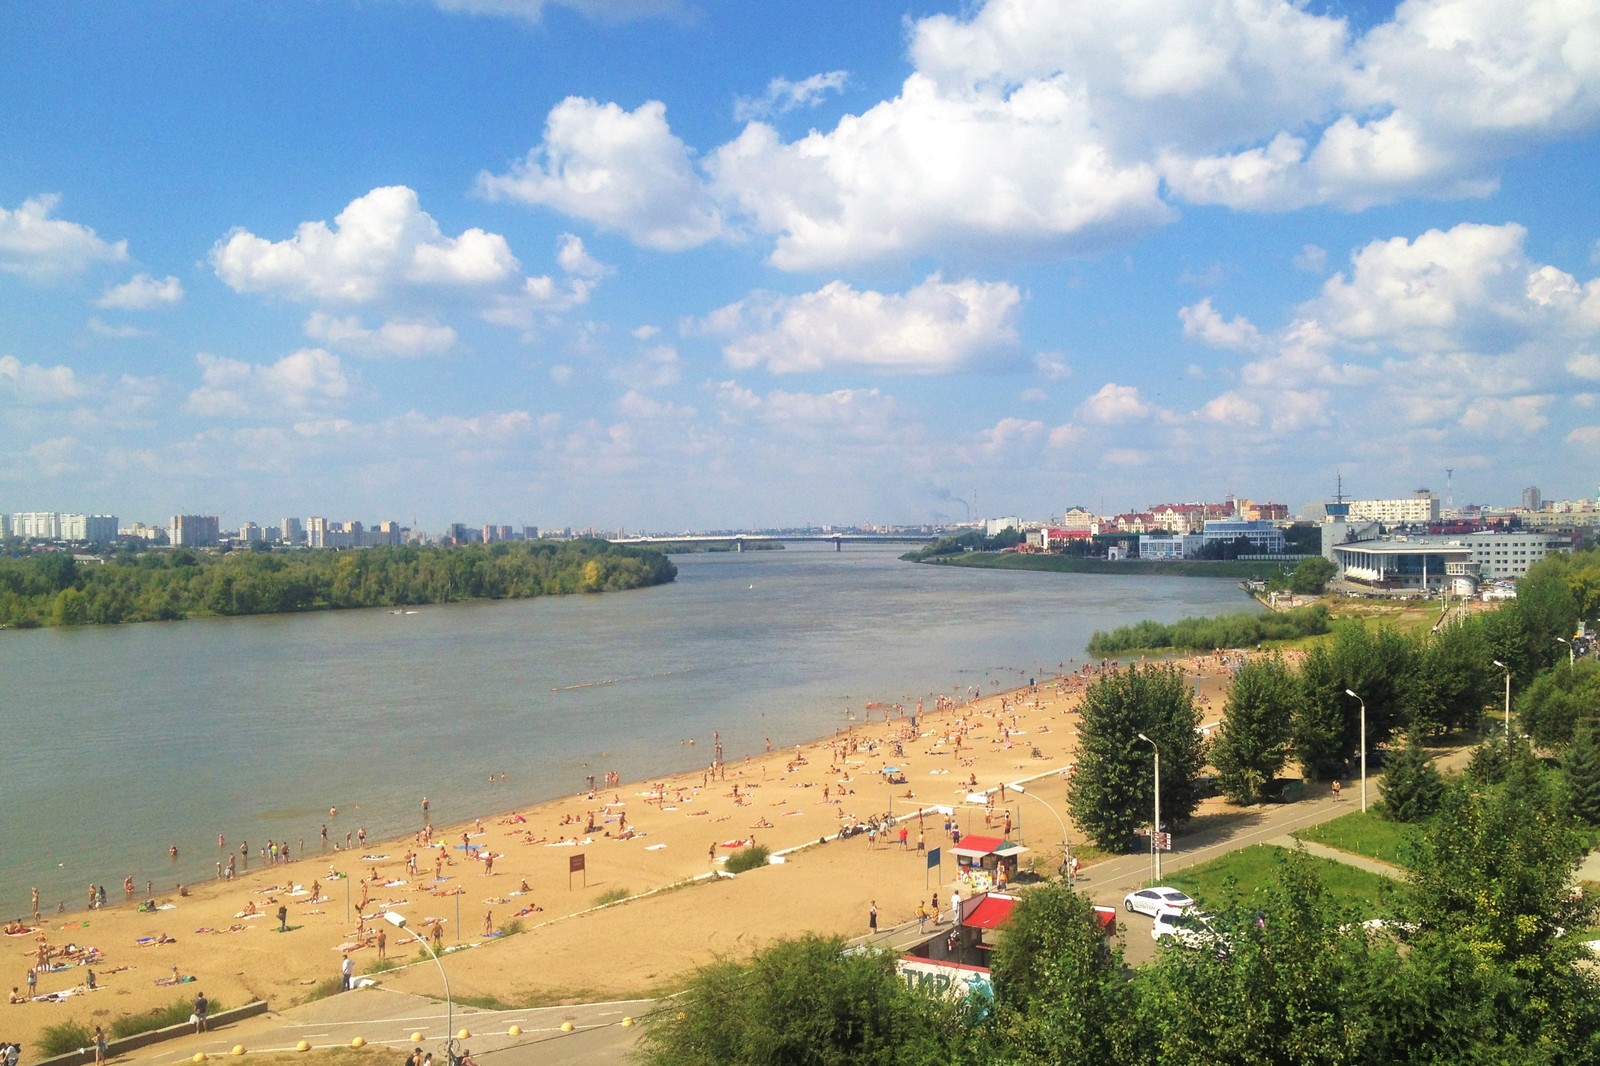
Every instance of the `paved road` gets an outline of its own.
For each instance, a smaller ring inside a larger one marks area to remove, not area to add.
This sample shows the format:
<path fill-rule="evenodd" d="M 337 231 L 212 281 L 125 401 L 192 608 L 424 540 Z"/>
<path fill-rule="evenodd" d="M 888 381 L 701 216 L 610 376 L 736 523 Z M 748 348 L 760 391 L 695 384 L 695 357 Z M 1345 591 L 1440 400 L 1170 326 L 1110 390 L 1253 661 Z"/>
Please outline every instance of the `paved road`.
<path fill-rule="evenodd" d="M 443 1065 L 442 1045 L 448 1033 L 466 1028 L 472 1035 L 463 1043 L 484 1066 L 522 1066 L 535 1063 L 562 1066 L 592 1063 L 621 1063 L 642 1030 L 623 1024 L 625 1018 L 639 1018 L 652 1007 L 649 1001 L 627 1001 L 501 1011 L 456 1007 L 448 1018 L 443 1002 L 371 986 L 247 1021 L 200 1036 L 188 1036 L 135 1053 L 136 1059 L 162 1064 L 188 1063 L 196 1052 L 223 1056 L 240 1043 L 252 1052 L 292 1051 L 301 1039 L 316 1047 L 348 1046 L 358 1035 L 371 1045 L 394 1048 L 398 1059 L 412 1047 L 411 1034 L 422 1033 L 422 1044 Z M 513 1025 L 522 1029 L 518 1037 L 508 1035 Z M 569 1021 L 571 1033 L 561 1029 Z"/>

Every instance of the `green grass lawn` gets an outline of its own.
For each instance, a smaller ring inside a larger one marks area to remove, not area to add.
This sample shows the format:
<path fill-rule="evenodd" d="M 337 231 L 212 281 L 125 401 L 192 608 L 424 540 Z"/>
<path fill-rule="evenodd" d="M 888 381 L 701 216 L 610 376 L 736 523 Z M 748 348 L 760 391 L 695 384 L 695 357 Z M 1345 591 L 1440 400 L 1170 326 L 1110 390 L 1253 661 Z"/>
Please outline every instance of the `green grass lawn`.
<path fill-rule="evenodd" d="M 1285 849 L 1270 845 L 1256 845 L 1227 853 L 1209 862 L 1167 877 L 1166 883 L 1183 890 L 1196 899 L 1205 910 L 1221 910 L 1228 906 L 1230 880 L 1239 900 L 1246 904 L 1255 893 L 1272 883 L 1287 854 Z M 1336 903 L 1352 905 L 1376 917 L 1380 892 L 1393 887 L 1393 880 L 1341 863 L 1311 855 L 1309 860 Z"/>
<path fill-rule="evenodd" d="M 1333 820 L 1295 832 L 1293 836 L 1394 865 L 1401 865 L 1407 837 L 1413 827 L 1386 819 L 1373 812 L 1363 813 L 1357 810 Z"/>

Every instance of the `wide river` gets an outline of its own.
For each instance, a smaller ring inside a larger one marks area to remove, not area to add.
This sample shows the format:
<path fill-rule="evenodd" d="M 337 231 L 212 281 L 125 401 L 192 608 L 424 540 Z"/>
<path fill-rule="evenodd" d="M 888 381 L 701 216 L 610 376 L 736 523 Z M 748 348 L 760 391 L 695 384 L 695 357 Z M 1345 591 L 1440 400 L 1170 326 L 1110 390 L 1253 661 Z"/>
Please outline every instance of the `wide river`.
<path fill-rule="evenodd" d="M 330 832 L 337 840 L 360 825 L 378 839 L 416 827 L 424 794 L 436 821 L 460 820 L 582 790 L 587 774 L 616 770 L 626 782 L 709 764 L 714 730 L 720 732 L 726 759 L 825 736 L 863 717 L 868 701 L 901 702 L 1015 686 L 1083 657 L 1091 633 L 1133 622 L 1256 610 L 1232 580 L 1040 574 L 921 566 L 898 561 L 900 547 L 791 544 L 788 550 L 679 556 L 676 583 L 636 592 L 429 607 L 402 614 L 381 610 L 0 633 L 0 920 L 26 912 L 30 885 L 40 887 L 42 907 L 82 908 L 90 882 L 119 899 L 125 874 L 160 891 L 215 875 L 218 833 L 256 849 L 270 837 L 317 850 L 318 827 L 338 807 Z"/>

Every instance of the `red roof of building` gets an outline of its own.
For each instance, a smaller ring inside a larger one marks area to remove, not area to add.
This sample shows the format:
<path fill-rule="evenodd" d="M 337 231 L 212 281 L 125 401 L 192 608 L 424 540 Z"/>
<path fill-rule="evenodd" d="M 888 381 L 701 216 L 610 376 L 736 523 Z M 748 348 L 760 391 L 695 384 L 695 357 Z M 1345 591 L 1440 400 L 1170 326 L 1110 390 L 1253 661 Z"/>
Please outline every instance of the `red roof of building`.
<path fill-rule="evenodd" d="M 961 838 L 958 844 L 951 849 L 954 854 L 980 857 L 993 853 L 1007 842 L 1001 837 L 994 837 L 973 835 L 969 834 Z"/>
<path fill-rule="evenodd" d="M 1016 897 L 1002 896 L 992 893 L 985 896 L 964 918 L 962 924 L 968 927 L 987 929 L 996 929 L 1008 920 L 1017 902 Z"/>

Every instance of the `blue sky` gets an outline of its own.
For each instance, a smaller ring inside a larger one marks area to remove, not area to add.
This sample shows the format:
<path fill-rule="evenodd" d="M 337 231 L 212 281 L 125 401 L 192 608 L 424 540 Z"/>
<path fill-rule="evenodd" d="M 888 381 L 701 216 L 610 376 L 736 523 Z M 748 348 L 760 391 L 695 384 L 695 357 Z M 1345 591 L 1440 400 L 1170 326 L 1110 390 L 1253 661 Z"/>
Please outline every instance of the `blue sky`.
<path fill-rule="evenodd" d="M 1302 506 L 1331 492 L 1336 472 L 1362 498 L 1452 486 L 1455 502 L 1515 503 L 1526 484 L 1558 499 L 1594 493 L 1600 433 L 1600 1 L 1418 0 L 1401 5 L 1227 0 L 750 3 L 742 0 L 317 0 L 83 3 L 55 0 L 0 7 L 0 509 L 108 512 L 152 522 L 177 512 L 220 513 L 225 526 L 292 516 L 647 529 L 958 520 L 975 513 L 1045 516 L 1077 503 L 1109 511 L 1234 494 Z"/>

